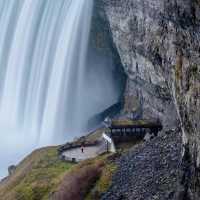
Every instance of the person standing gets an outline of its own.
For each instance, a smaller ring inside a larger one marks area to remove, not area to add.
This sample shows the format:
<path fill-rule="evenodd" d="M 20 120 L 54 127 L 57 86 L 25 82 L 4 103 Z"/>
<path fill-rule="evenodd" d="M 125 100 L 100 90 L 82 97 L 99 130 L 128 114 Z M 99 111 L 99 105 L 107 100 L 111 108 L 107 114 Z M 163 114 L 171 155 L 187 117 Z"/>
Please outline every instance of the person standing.
<path fill-rule="evenodd" d="M 84 142 L 82 142 L 81 147 L 81 152 L 84 153 Z"/>

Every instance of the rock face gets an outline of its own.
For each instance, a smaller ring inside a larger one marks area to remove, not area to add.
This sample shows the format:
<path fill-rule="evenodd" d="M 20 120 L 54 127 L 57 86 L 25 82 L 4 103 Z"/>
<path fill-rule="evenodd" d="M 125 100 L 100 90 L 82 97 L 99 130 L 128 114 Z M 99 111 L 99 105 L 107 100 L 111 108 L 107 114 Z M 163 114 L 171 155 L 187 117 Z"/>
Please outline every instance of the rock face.
<path fill-rule="evenodd" d="M 143 110 L 143 117 L 153 117 L 161 119 L 166 128 L 177 125 L 177 117 L 181 125 L 182 133 L 182 138 L 184 143 L 183 154 L 183 167 L 184 175 L 181 183 L 184 187 L 185 192 L 182 199 L 200 199 L 200 182 L 199 178 L 200 174 L 200 86 L 200 0 L 175 0 L 173 1 L 165 0 L 96 0 L 104 5 L 107 21 L 109 22 L 113 40 L 121 59 L 124 68 L 129 78 L 126 90 L 125 101 L 125 111 L 128 112 Z"/>
<path fill-rule="evenodd" d="M 112 35 L 109 27 L 109 23 L 106 17 L 104 8 L 101 2 L 95 3 L 92 15 L 90 35 L 89 39 L 88 52 L 86 56 L 87 66 L 88 66 L 85 72 L 87 75 L 87 79 L 94 83 L 94 87 L 99 84 L 99 86 L 102 90 L 107 91 L 102 94 L 100 92 L 99 97 L 101 94 L 102 98 L 105 94 L 109 98 L 110 95 L 110 99 L 114 99 L 111 104 L 106 105 L 104 110 L 99 110 L 99 112 L 89 120 L 88 125 L 88 129 L 91 129 L 91 124 L 95 124 L 97 122 L 103 121 L 108 114 L 111 116 L 116 114 L 120 109 L 124 98 L 123 96 L 125 88 L 126 82 L 126 75 L 123 68 L 119 55 L 114 42 L 113 41 Z M 99 78 L 96 80 L 95 74 L 98 74 Z M 98 96 L 93 99 L 98 99 Z M 94 88 L 94 92 L 98 92 L 95 90 Z"/>
<path fill-rule="evenodd" d="M 165 66 L 168 61 L 168 57 L 171 57 L 175 55 L 175 49 L 171 48 L 173 41 L 161 25 L 163 18 L 158 17 L 163 3 L 159 1 L 148 2 L 128 0 L 122 1 L 105 1 L 105 7 L 107 16 L 110 23 L 110 27 L 112 31 L 113 39 L 116 45 L 122 62 L 126 72 L 128 74 L 129 78 L 127 86 L 125 100 L 126 98 L 125 112 L 143 110 L 143 117 L 148 118 L 160 118 L 165 126 L 170 128 L 176 124 L 176 111 L 172 99 L 172 95 L 170 92 L 170 86 L 167 80 L 170 75 L 170 70 Z M 135 103 L 130 104 L 130 101 Z M 167 53 L 169 49 L 171 50 Z"/>

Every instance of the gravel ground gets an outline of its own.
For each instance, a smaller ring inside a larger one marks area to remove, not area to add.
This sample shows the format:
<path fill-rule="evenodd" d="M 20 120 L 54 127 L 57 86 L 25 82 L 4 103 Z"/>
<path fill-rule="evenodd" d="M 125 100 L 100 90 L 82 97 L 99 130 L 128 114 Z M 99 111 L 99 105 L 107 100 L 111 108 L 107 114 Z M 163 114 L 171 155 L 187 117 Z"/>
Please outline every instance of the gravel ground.
<path fill-rule="evenodd" d="M 169 200 L 176 200 L 176 192 L 178 187 L 178 183 L 181 172 L 181 141 L 180 134 L 176 132 L 170 132 L 167 134 L 162 134 L 150 141 L 144 143 L 130 150 L 127 154 L 123 156 L 117 161 L 119 168 L 116 174 L 114 175 L 112 184 L 109 190 L 103 195 L 102 200 Z"/>

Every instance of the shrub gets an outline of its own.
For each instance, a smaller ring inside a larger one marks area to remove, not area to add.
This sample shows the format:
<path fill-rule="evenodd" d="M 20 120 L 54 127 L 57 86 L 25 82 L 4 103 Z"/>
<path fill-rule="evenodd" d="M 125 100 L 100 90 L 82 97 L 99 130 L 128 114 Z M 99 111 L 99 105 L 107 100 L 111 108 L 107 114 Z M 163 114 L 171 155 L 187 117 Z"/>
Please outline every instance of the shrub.
<path fill-rule="evenodd" d="M 96 183 L 94 187 L 88 195 L 87 194 L 86 200 L 96 200 L 100 199 L 102 194 L 107 191 L 110 186 L 112 182 L 112 177 L 114 173 L 117 169 L 117 166 L 113 163 L 107 163 L 101 174 L 100 178 L 99 179 Z"/>
<path fill-rule="evenodd" d="M 90 189 L 98 179 L 100 177 L 102 170 L 103 165 L 104 167 L 104 162 L 100 160 L 101 161 L 91 162 L 81 163 L 80 165 L 66 175 L 63 180 L 57 191 L 53 194 L 51 195 L 50 199 L 53 200 L 73 200 L 71 199 L 81 200 L 83 199 Z"/>

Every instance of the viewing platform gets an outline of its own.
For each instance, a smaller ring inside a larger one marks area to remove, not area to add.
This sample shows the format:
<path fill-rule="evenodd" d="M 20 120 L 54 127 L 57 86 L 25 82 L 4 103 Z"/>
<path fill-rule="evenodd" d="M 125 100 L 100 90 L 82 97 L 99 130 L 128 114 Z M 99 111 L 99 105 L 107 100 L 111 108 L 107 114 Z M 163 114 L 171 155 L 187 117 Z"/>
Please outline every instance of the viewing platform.
<path fill-rule="evenodd" d="M 108 119 L 104 122 L 107 128 L 106 133 L 108 135 L 115 141 L 113 142 L 127 141 L 135 139 L 143 139 L 144 137 L 147 133 L 153 136 L 157 136 L 159 131 L 161 131 L 163 127 L 162 126 L 161 122 L 158 120 L 152 120 L 142 119 L 138 120 L 126 119 L 122 119 L 110 120 Z"/>
<path fill-rule="evenodd" d="M 114 153 L 118 150 L 118 145 L 123 144 L 128 144 L 133 145 L 138 142 L 142 141 L 147 133 L 151 136 L 150 138 L 157 136 L 158 132 L 162 130 L 162 125 L 159 120 L 150 120 L 142 119 L 138 120 L 124 119 L 116 119 L 112 120 L 107 118 L 104 122 L 104 128 L 98 129 L 94 132 L 80 138 L 78 140 L 71 143 L 67 143 L 59 148 L 59 154 L 62 160 L 77 162 L 88 159 L 96 157 L 101 154 L 106 152 L 110 152 Z"/>

